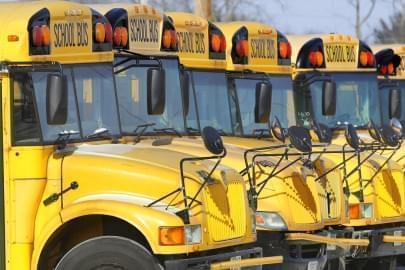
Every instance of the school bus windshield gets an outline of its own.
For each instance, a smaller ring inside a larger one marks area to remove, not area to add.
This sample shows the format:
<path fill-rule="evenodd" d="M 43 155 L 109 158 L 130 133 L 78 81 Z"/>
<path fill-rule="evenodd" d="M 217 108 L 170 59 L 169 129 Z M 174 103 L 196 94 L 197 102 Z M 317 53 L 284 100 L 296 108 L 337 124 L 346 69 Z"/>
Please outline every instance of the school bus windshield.
<path fill-rule="evenodd" d="M 254 113 L 255 101 L 255 93 L 256 83 L 269 80 L 265 75 L 257 75 L 250 77 L 231 74 L 228 81 L 224 72 L 191 71 L 191 73 L 195 98 L 195 102 L 198 114 L 194 113 L 193 101 L 190 101 L 190 108 L 187 120 L 187 125 L 189 129 L 197 129 L 199 124 L 201 129 L 207 126 L 211 126 L 227 135 L 248 136 L 252 136 L 255 129 L 269 129 L 269 124 L 259 124 L 255 123 Z M 274 119 L 275 115 L 279 118 L 283 125 L 288 126 L 295 124 L 295 115 L 293 103 L 293 98 L 292 81 L 290 76 L 275 76 L 270 78 L 273 87 L 272 110 L 270 119 Z"/>
<path fill-rule="evenodd" d="M 402 90 L 401 91 L 401 96 L 400 94 L 401 100 L 401 114 L 399 118 L 399 120 L 405 120 L 405 80 L 398 80 L 394 82 L 394 85 L 388 84 L 390 85 L 384 86 L 379 90 L 380 100 L 381 104 L 383 105 L 382 112 L 383 123 L 388 123 L 390 119 L 389 114 L 389 100 L 390 90 L 394 88 Z"/>
<path fill-rule="evenodd" d="M 71 139 L 85 139 L 97 130 L 102 128 L 107 130 L 110 135 L 119 135 L 120 131 L 117 106 L 115 96 L 115 88 L 112 71 L 112 65 L 108 64 L 93 64 L 91 65 L 67 65 L 63 66 L 63 74 L 67 77 L 68 91 L 68 115 L 66 123 L 62 125 L 50 125 L 47 123 L 46 108 L 46 87 L 48 74 L 55 73 L 55 69 L 51 70 L 41 70 L 13 69 L 12 75 L 13 85 L 13 144 L 20 145 L 53 144 L 61 132 L 74 131 L 79 133 L 71 136 Z"/>
<path fill-rule="evenodd" d="M 273 89 L 272 94 L 272 102 L 270 120 L 270 124 L 276 116 L 279 119 L 283 127 L 287 127 L 295 125 L 295 114 L 293 96 L 292 83 L 291 76 L 271 76 L 270 80 Z M 269 129 L 268 124 L 264 124 L 256 123 L 254 114 L 255 100 L 255 88 L 257 83 L 263 81 L 262 79 L 235 79 L 234 84 L 236 91 L 239 104 L 243 133 L 246 136 L 253 135 L 255 129 Z"/>
<path fill-rule="evenodd" d="M 379 103 L 377 79 L 376 74 L 358 73 L 354 74 L 348 73 L 329 73 L 336 83 L 337 94 L 336 103 L 336 113 L 332 116 L 324 116 L 322 113 L 322 81 L 317 81 L 311 84 L 308 89 L 297 87 L 296 96 L 297 107 L 301 107 L 303 102 L 307 102 L 307 108 L 299 110 L 297 114 L 298 118 L 297 121 L 306 126 L 310 125 L 312 119 L 324 124 L 332 128 L 342 127 L 350 123 L 357 127 L 366 127 L 372 119 L 377 125 L 381 123 L 381 119 Z"/>
<path fill-rule="evenodd" d="M 115 66 L 117 87 L 118 91 L 118 98 L 122 128 L 122 131 L 127 134 L 133 133 L 137 126 L 151 123 L 155 124 L 153 128 L 157 129 L 164 128 L 172 128 L 179 132 L 184 133 L 184 126 L 183 107 L 181 101 L 180 81 L 179 72 L 179 64 L 177 58 L 164 58 L 149 60 L 131 59 L 124 57 L 117 57 L 116 60 L 117 65 Z M 165 70 L 166 90 L 166 100 L 164 113 L 160 115 L 149 115 L 147 109 L 147 72 L 149 68 L 159 66 L 159 61 Z"/>

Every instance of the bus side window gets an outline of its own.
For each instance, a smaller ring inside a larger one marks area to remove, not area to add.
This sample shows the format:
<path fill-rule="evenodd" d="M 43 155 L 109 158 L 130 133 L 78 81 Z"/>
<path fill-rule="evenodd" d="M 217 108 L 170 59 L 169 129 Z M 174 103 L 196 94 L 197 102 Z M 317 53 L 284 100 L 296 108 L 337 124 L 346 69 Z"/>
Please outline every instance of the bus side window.
<path fill-rule="evenodd" d="M 40 128 L 39 123 L 35 109 L 33 90 L 34 92 L 33 83 L 30 75 L 26 74 L 15 74 L 13 81 L 14 94 L 13 97 L 13 119 L 14 141 L 17 144 L 36 143 L 40 143 Z"/>

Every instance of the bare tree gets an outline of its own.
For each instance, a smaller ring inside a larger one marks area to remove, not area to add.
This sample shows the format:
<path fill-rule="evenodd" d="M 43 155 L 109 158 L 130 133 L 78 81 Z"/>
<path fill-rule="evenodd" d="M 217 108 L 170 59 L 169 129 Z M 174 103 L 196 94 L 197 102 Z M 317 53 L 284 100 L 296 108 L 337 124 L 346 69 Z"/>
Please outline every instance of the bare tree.
<path fill-rule="evenodd" d="M 377 0 L 367 0 L 361 1 L 363 0 L 347 0 L 350 5 L 355 9 L 355 29 L 356 35 L 360 40 L 362 37 L 362 27 L 367 21 L 370 17 L 375 7 L 376 3 Z M 369 2 L 369 6 L 366 10 L 365 14 L 366 15 L 362 16 L 362 12 L 365 8 L 365 2 Z"/>

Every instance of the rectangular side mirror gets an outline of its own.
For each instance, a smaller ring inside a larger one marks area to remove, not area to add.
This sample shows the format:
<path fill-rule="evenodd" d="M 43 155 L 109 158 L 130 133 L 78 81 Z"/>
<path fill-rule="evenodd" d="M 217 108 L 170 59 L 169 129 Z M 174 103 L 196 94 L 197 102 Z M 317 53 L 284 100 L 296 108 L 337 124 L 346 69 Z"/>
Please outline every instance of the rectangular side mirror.
<path fill-rule="evenodd" d="M 258 123 L 268 123 L 270 116 L 271 111 L 272 93 L 272 86 L 270 83 L 260 82 L 256 84 L 255 109 L 255 122 Z"/>
<path fill-rule="evenodd" d="M 182 101 L 184 116 L 187 116 L 189 112 L 189 103 L 190 93 L 189 95 L 190 89 L 190 77 L 188 73 L 186 72 L 182 72 L 180 78 L 180 84 L 182 97 Z"/>
<path fill-rule="evenodd" d="M 335 115 L 336 111 L 336 94 L 337 96 L 336 89 L 336 83 L 332 81 L 324 81 L 322 87 L 322 114 L 325 116 L 331 116 Z"/>
<path fill-rule="evenodd" d="M 394 88 L 390 90 L 389 97 L 389 117 L 392 118 L 398 118 L 398 120 L 401 116 L 401 93 L 400 89 Z"/>
<path fill-rule="evenodd" d="M 68 92 L 67 81 L 66 77 L 58 74 L 49 74 L 47 78 L 46 101 L 47 124 L 52 125 L 62 125 L 67 122 L 68 110 Z"/>
<path fill-rule="evenodd" d="M 149 115 L 160 115 L 164 113 L 165 107 L 165 78 L 165 70 L 160 68 L 149 68 L 147 72 L 147 109 Z"/>

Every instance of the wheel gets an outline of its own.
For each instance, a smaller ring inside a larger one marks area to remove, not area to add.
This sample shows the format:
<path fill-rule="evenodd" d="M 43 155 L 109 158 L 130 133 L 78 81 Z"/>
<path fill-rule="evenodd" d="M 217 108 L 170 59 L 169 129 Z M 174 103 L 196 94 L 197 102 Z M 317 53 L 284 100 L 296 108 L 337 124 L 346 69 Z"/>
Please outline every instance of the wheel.
<path fill-rule="evenodd" d="M 57 270 L 129 270 L 160 270 L 162 269 L 156 260 L 148 250 L 138 243 L 132 240 L 121 237 L 111 236 L 101 236 L 83 242 L 75 246 L 64 255 L 55 268 Z"/>

